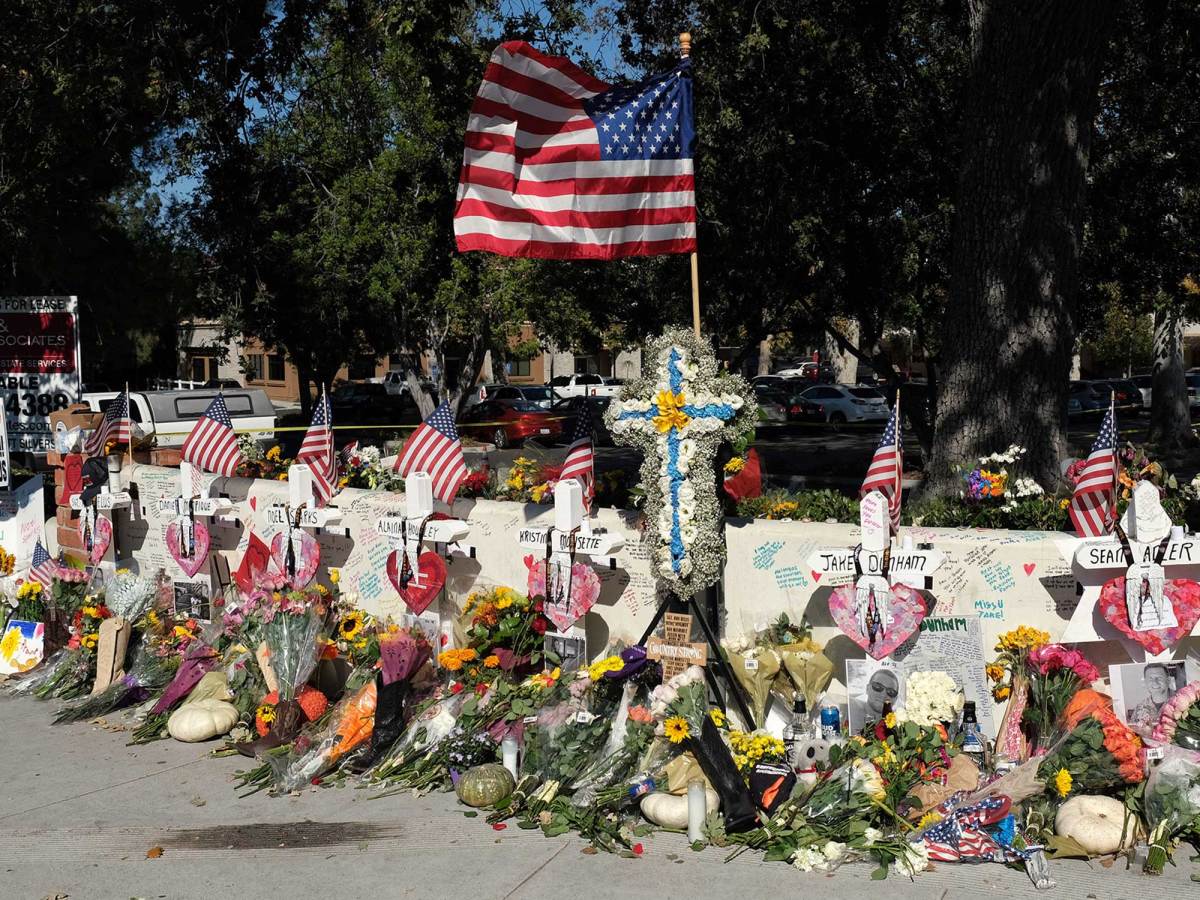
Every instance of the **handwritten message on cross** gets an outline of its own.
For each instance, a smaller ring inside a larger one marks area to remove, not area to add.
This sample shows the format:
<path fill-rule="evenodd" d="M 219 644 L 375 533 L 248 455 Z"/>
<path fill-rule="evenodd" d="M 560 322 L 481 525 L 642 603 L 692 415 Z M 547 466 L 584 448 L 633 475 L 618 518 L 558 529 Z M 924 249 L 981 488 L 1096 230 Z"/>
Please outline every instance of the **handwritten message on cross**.
<path fill-rule="evenodd" d="M 674 329 L 650 344 L 646 355 L 653 372 L 623 392 L 623 399 L 612 402 L 606 416 L 616 442 L 640 447 L 645 452 L 641 478 L 647 494 L 647 518 L 655 540 L 655 574 L 681 596 L 689 596 L 718 580 L 725 547 L 719 533 L 720 511 L 715 492 L 715 457 L 721 442 L 735 442 L 753 429 L 755 415 L 748 385 L 736 376 L 718 375 L 712 350 L 686 330 Z"/>

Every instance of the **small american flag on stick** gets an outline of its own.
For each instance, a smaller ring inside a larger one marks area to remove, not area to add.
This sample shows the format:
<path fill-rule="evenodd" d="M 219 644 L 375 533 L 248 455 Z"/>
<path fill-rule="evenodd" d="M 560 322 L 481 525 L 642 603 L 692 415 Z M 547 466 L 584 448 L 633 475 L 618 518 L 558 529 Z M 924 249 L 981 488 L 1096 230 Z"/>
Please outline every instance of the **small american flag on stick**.
<path fill-rule="evenodd" d="M 1097 537 L 1111 533 L 1117 517 L 1116 490 L 1118 475 L 1116 449 L 1115 411 L 1112 403 L 1102 423 L 1099 432 L 1089 455 L 1085 461 L 1075 485 L 1068 512 L 1076 531 L 1083 537 Z"/>
<path fill-rule="evenodd" d="M 326 393 L 322 389 L 322 393 L 315 407 L 311 424 L 296 456 L 296 461 L 308 465 L 313 476 L 313 486 L 317 496 L 318 505 L 324 506 L 333 495 L 337 477 L 337 455 L 334 450 L 331 407 Z"/>
<path fill-rule="evenodd" d="M 58 570 L 58 564 L 49 554 L 42 542 L 38 539 L 33 553 L 29 577 L 31 581 L 39 583 L 45 588 L 49 589 Z"/>
<path fill-rule="evenodd" d="M 405 477 L 416 472 L 425 472 L 431 476 L 434 496 L 448 504 L 452 502 L 460 485 L 469 473 L 449 403 L 444 401 L 413 433 L 406 441 L 395 463 L 394 470 Z"/>
<path fill-rule="evenodd" d="M 903 454 L 899 413 L 900 403 L 899 394 L 860 489 L 860 497 L 876 489 L 887 498 L 892 531 L 899 527 L 902 494 Z"/>
<path fill-rule="evenodd" d="M 467 123 L 464 159 L 453 220 L 459 251 L 480 250 L 516 257 L 610 260 L 623 257 L 692 252 L 697 248 L 693 158 L 694 138 L 690 61 L 684 57 L 669 72 L 629 86 L 614 87 L 591 76 L 567 59 L 545 55 L 522 41 L 503 42 L 491 56 Z"/>
<path fill-rule="evenodd" d="M 127 389 L 110 402 L 99 425 L 89 435 L 84 446 L 85 453 L 89 456 L 101 455 L 106 445 L 110 440 L 128 445 L 131 439 L 131 423 L 129 411 L 129 395 Z"/>
<path fill-rule="evenodd" d="M 201 469 L 228 477 L 234 476 L 242 456 L 232 424 L 231 418 L 222 394 L 218 394 L 211 402 L 186 439 L 182 448 L 182 458 Z"/>
<path fill-rule="evenodd" d="M 560 480 L 571 478 L 578 480 L 582 489 L 585 508 L 590 510 L 594 494 L 594 473 L 593 420 L 591 404 L 584 400 L 578 413 L 567 454 L 559 476 Z"/>

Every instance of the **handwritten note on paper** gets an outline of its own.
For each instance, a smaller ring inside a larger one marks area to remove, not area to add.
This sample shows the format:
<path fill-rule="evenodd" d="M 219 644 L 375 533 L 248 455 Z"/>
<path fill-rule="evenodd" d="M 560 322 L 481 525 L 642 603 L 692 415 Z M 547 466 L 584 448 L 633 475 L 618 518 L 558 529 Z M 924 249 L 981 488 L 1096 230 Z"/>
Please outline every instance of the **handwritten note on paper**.
<path fill-rule="evenodd" d="M 775 558 L 778 553 L 784 546 L 784 541 L 769 541 L 755 548 L 752 560 L 752 564 L 755 569 L 763 570 L 770 569 L 774 564 Z"/>
<path fill-rule="evenodd" d="M 996 563 L 980 569 L 980 574 L 990 589 L 996 592 L 1006 592 L 1016 585 L 1011 566 L 1004 563 Z"/>

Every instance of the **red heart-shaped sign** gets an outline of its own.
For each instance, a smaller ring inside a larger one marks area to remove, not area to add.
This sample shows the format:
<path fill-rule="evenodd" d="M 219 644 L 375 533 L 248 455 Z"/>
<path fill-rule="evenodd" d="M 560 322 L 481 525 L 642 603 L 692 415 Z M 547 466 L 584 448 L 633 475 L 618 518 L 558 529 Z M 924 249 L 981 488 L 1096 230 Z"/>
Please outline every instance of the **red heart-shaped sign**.
<path fill-rule="evenodd" d="M 1191 633 L 1200 618 L 1200 584 L 1184 579 L 1167 580 L 1163 586 L 1163 596 L 1173 607 L 1177 623 L 1176 627 L 1136 631 L 1130 622 L 1126 600 L 1126 577 L 1118 577 L 1105 583 L 1101 591 L 1099 604 L 1103 618 L 1128 637 L 1137 642 L 1153 655 L 1160 654 Z"/>
<path fill-rule="evenodd" d="M 81 515 L 77 528 L 84 549 L 88 554 L 90 564 L 97 565 L 102 561 L 111 543 L 113 533 L 111 521 L 104 516 L 95 516 L 90 538 L 91 543 L 89 548 L 87 530 L 87 514 Z"/>
<path fill-rule="evenodd" d="M 202 520 L 194 520 L 192 555 L 184 555 L 180 545 L 180 525 L 178 521 L 169 522 L 165 532 L 165 539 L 170 554 L 184 572 L 190 577 L 194 577 L 207 563 L 211 540 L 207 527 Z"/>
<path fill-rule="evenodd" d="M 417 571 L 405 586 L 401 581 L 401 572 L 403 565 L 403 550 L 394 550 L 389 554 L 386 565 L 388 577 L 403 601 L 414 614 L 419 615 L 427 609 L 445 585 L 447 574 L 446 562 L 437 554 L 431 551 L 426 551 L 420 554 L 417 561 Z"/>
<path fill-rule="evenodd" d="M 1023 567 L 1026 575 L 1028 576 L 1032 575 L 1036 567 L 1036 563 L 1026 563 Z"/>
<path fill-rule="evenodd" d="M 924 600 L 917 591 L 903 584 L 890 585 L 888 600 L 889 620 L 882 635 L 874 644 L 860 630 L 857 613 L 857 588 L 853 583 L 835 588 L 829 599 L 829 608 L 833 619 L 841 630 L 875 659 L 885 658 L 918 631 L 920 623 L 925 617 L 927 612 Z"/>

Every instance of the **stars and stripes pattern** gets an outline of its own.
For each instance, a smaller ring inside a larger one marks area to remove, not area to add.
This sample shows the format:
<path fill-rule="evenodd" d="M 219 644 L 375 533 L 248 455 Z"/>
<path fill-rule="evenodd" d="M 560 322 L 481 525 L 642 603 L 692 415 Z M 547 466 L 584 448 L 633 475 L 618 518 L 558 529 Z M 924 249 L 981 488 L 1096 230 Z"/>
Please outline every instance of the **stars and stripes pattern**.
<path fill-rule="evenodd" d="M 323 390 L 315 407 L 311 424 L 305 435 L 296 457 L 296 462 L 307 464 L 313 475 L 313 487 L 316 493 L 318 506 L 326 505 L 334 493 L 337 479 L 337 455 L 334 448 L 331 405 L 326 394 Z"/>
<path fill-rule="evenodd" d="M 38 540 L 33 553 L 29 575 L 30 581 L 36 582 L 49 589 L 58 570 L 58 564 L 49 554 L 41 540 Z"/>
<path fill-rule="evenodd" d="M 560 474 L 560 480 L 574 478 L 579 482 L 582 489 L 585 508 L 590 510 L 594 494 L 595 478 L 594 474 L 593 417 L 591 404 L 584 401 L 576 418 L 567 453 Z"/>
<path fill-rule="evenodd" d="M 984 828 L 998 823 L 1008 815 L 1011 808 L 1011 799 L 1003 795 L 987 798 L 972 806 L 954 809 L 946 813 L 944 818 L 927 829 L 924 834 L 924 840 L 931 861 L 988 861 L 1005 862 L 1008 858 L 1008 851 Z M 945 803 L 939 807 L 939 812 L 951 804 Z"/>
<path fill-rule="evenodd" d="M 242 457 L 232 425 L 232 421 L 222 394 L 217 395 L 191 430 L 182 447 L 182 458 L 201 469 L 228 477 L 234 476 Z"/>
<path fill-rule="evenodd" d="M 893 409 L 860 489 L 860 498 L 873 490 L 878 490 L 887 498 L 891 525 L 893 532 L 899 527 L 902 493 L 903 457 L 901 431 L 899 420 L 899 409 L 898 404 Z"/>
<path fill-rule="evenodd" d="M 694 138 L 690 61 L 684 58 L 669 72 L 633 85 L 614 87 L 591 76 L 566 59 L 542 54 L 525 42 L 502 43 L 492 55 L 468 119 L 463 163 L 453 223 L 459 251 L 480 250 L 511 256 L 564 259 L 602 259 L 690 252 L 696 249 L 696 218 L 693 162 Z"/>
<path fill-rule="evenodd" d="M 1097 537 L 1111 533 L 1117 517 L 1116 490 L 1118 475 L 1116 445 L 1115 409 L 1110 405 L 1089 455 L 1085 461 L 1075 485 L 1068 512 L 1071 520 L 1078 534 L 1084 537 Z"/>
<path fill-rule="evenodd" d="M 89 435 L 84 446 L 84 452 L 89 456 L 101 455 L 106 445 L 110 440 L 129 445 L 132 427 L 129 412 L 129 395 L 127 389 L 110 402 L 99 425 Z"/>
<path fill-rule="evenodd" d="M 431 476 L 434 496 L 448 504 L 452 502 L 462 482 L 469 474 L 460 440 L 448 402 L 443 402 L 434 411 L 413 433 L 406 441 L 395 463 L 394 470 L 405 477 L 416 472 L 424 472 Z"/>

